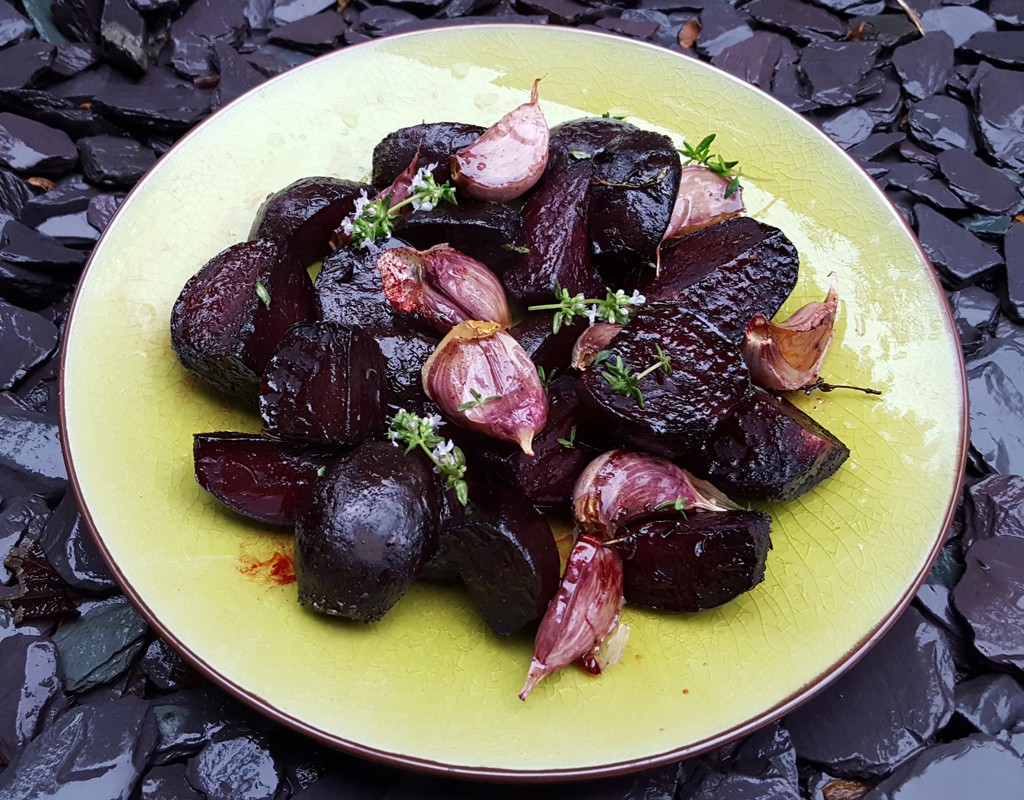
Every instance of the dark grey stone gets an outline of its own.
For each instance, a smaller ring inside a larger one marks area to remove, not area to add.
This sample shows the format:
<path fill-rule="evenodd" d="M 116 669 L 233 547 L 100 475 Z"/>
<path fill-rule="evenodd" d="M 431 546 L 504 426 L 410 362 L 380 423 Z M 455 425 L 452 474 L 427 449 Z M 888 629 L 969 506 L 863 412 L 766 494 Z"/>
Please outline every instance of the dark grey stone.
<path fill-rule="evenodd" d="M 994 338 L 983 344 L 967 362 L 968 385 L 971 401 L 971 426 L 970 435 L 972 456 L 988 470 L 1005 475 L 1024 475 L 1024 341 Z"/>
<path fill-rule="evenodd" d="M 58 648 L 61 671 L 67 690 L 74 693 L 79 693 L 113 680 L 125 672 L 144 646 L 143 638 L 147 630 L 145 621 L 124 597 L 117 597 L 84 613 L 77 619 L 62 626 L 53 637 Z"/>

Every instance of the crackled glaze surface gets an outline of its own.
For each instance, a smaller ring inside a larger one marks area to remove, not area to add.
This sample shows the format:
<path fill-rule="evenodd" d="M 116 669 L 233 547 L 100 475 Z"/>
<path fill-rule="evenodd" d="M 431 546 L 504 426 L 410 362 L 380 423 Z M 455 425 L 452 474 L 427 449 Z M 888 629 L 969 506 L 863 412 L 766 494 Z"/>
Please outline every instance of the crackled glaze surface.
<path fill-rule="evenodd" d="M 958 349 L 939 293 L 912 239 L 870 180 L 807 123 L 759 93 L 697 62 L 651 47 L 555 27 L 472 27 L 405 36 L 347 49 L 265 84 L 186 138 L 140 185 L 98 247 L 77 298 L 68 334 L 62 385 L 66 442 L 83 507 L 126 588 L 160 630 L 216 678 L 273 715 L 358 753 L 433 769 L 508 776 L 594 774 L 685 755 L 783 711 L 865 645 L 909 599 L 940 537 L 961 475 L 964 401 Z M 487 125 L 524 99 L 535 76 L 543 76 L 541 102 L 550 123 L 610 110 L 677 139 L 718 131 L 717 148 L 742 163 L 749 213 L 786 231 L 804 259 L 798 287 L 782 313 L 824 295 L 831 270 L 838 272 L 842 305 L 835 343 L 822 371 L 827 380 L 881 388 L 881 399 L 848 392 L 797 398 L 798 404 L 849 444 L 853 456 L 836 477 L 795 503 L 772 508 L 774 546 L 764 584 L 724 608 L 696 615 L 663 615 L 628 609 L 632 633 L 625 661 L 597 680 L 574 669 L 546 681 L 524 704 L 515 698 L 529 662 L 529 640 L 497 641 L 456 588 L 419 585 L 381 622 L 362 627 L 306 613 L 297 603 L 294 584 L 281 586 L 244 574 L 240 567 L 289 548 L 289 537 L 268 532 L 225 511 L 194 482 L 191 457 L 193 432 L 258 429 L 257 418 L 197 386 L 173 358 L 167 329 L 171 305 L 185 280 L 214 253 L 245 237 L 262 198 L 300 176 L 323 174 L 360 178 L 368 175 L 372 147 L 387 131 L 421 121 L 448 119 Z"/>

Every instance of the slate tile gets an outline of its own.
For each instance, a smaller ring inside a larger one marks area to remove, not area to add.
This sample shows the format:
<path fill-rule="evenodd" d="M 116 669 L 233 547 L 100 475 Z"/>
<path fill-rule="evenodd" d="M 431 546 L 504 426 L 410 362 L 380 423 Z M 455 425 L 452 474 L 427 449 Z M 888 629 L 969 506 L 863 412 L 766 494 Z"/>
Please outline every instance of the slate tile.
<path fill-rule="evenodd" d="M 874 125 L 874 120 L 868 112 L 859 108 L 847 108 L 829 117 L 822 122 L 822 128 L 826 134 L 844 149 L 848 149 L 865 141 L 871 135 Z"/>
<path fill-rule="evenodd" d="M 218 41 L 234 46 L 239 45 L 249 28 L 243 12 L 244 3 L 240 0 L 197 0 L 171 25 L 172 55 L 171 61 L 175 69 L 182 74 L 193 78 L 213 73 L 211 61 L 213 45 Z"/>
<path fill-rule="evenodd" d="M 131 138 L 110 136 L 83 137 L 78 141 L 78 145 L 81 168 L 87 179 L 96 186 L 111 188 L 131 188 L 157 160 L 153 151 Z"/>
<path fill-rule="evenodd" d="M 976 286 L 970 286 L 953 293 L 949 297 L 954 319 L 961 342 L 966 349 L 980 344 L 990 333 L 994 326 L 999 308 L 999 300 L 994 294 Z"/>
<path fill-rule="evenodd" d="M 840 18 L 819 6 L 797 0 L 754 0 L 744 6 L 744 10 L 754 19 L 770 27 L 775 28 L 804 40 L 814 42 L 839 39 L 846 35 L 846 26 Z"/>
<path fill-rule="evenodd" d="M 57 328 L 50 322 L 34 312 L 15 306 L 0 300 L 0 391 L 10 388 L 23 378 L 30 368 L 40 363 L 51 355 L 56 347 L 58 338 Z"/>
<path fill-rule="evenodd" d="M 939 168 L 947 180 L 951 190 L 969 204 L 983 211 L 998 214 L 1017 214 L 1024 206 L 1024 200 L 1019 193 L 1016 184 L 1000 172 L 987 164 L 972 153 L 958 148 L 951 148 L 940 153 L 937 158 Z"/>
<path fill-rule="evenodd" d="M 1024 0 L 990 0 L 988 7 L 989 14 L 997 21 L 1012 27 L 1024 27 Z"/>
<path fill-rule="evenodd" d="M 0 259 L 10 263 L 30 265 L 40 267 L 51 267 L 68 270 L 76 270 L 85 264 L 85 254 L 63 246 L 58 242 L 16 221 L 6 223 L 0 235 Z"/>
<path fill-rule="evenodd" d="M 99 239 L 99 232 L 88 223 L 86 210 L 66 215 L 51 217 L 36 227 L 37 232 L 52 238 L 65 246 L 79 248 L 88 248 Z"/>
<path fill-rule="evenodd" d="M 1024 170 L 1024 83 L 1019 72 L 1002 69 L 989 69 L 978 80 L 976 91 L 977 103 L 977 123 L 985 147 L 998 163 L 1019 172 Z"/>
<path fill-rule="evenodd" d="M 940 150 L 958 148 L 974 152 L 976 143 L 970 110 L 961 102 L 944 95 L 937 95 L 912 104 L 908 110 L 908 125 L 911 136 L 924 146 Z"/>
<path fill-rule="evenodd" d="M 108 594 L 117 590 L 117 585 L 108 570 L 89 531 L 84 524 L 73 492 L 68 492 L 57 506 L 42 533 L 38 538 L 49 562 L 65 582 L 77 591 L 96 594 Z"/>
<path fill-rule="evenodd" d="M 6 0 L 0 0 L 0 48 L 22 41 L 28 38 L 34 33 L 34 29 L 30 22 L 21 14 Z"/>
<path fill-rule="evenodd" d="M 271 19 L 275 27 L 285 26 L 324 11 L 336 5 L 335 0 L 274 0 Z"/>
<path fill-rule="evenodd" d="M 203 800 L 203 796 L 198 793 L 188 782 L 186 776 L 186 765 L 179 763 L 153 767 L 141 779 L 138 790 L 138 800 Z"/>
<path fill-rule="evenodd" d="M 182 133 L 194 125 L 209 113 L 212 99 L 209 93 L 201 92 L 188 88 L 154 88 L 143 86 L 108 85 L 94 96 L 93 105 L 101 114 L 117 124 L 136 130 L 158 133 Z"/>
<path fill-rule="evenodd" d="M 0 684 L 0 761 L 9 763 L 49 724 L 67 709 L 68 701 L 58 674 L 56 649 L 49 637 L 20 634 L 0 640 L 0 673 L 5 679 Z"/>
<path fill-rule="evenodd" d="M 1007 278 L 1003 309 L 1017 320 L 1024 320 L 1024 223 L 1016 222 L 1009 227 L 1004 239 L 1003 246 Z"/>
<path fill-rule="evenodd" d="M 971 424 L 970 437 L 972 456 L 988 471 L 1006 475 L 1024 473 L 1024 341 L 994 338 L 984 343 L 967 361 L 968 386 L 971 400 Z"/>
<path fill-rule="evenodd" d="M 917 234 L 926 253 L 939 272 L 944 284 L 949 288 L 956 289 L 968 284 L 976 282 L 1002 264 L 1002 259 L 996 249 L 982 242 L 966 230 L 938 212 L 925 205 L 919 205 L 914 207 L 914 215 L 917 220 Z"/>
<path fill-rule="evenodd" d="M 886 75 L 883 80 L 882 88 L 878 95 L 858 104 L 858 107 L 868 112 L 875 121 L 876 126 L 893 124 L 901 115 L 904 107 L 902 92 L 900 83 L 890 76 Z"/>
<path fill-rule="evenodd" d="M 82 614 L 79 618 L 60 627 L 53 638 L 58 650 L 61 674 L 68 692 L 80 693 L 113 680 L 123 674 L 144 647 L 143 638 L 147 630 L 145 621 L 124 597 L 118 596 Z"/>
<path fill-rule="evenodd" d="M 212 741 L 213 736 L 223 731 L 227 737 L 235 735 L 241 731 L 249 716 L 243 707 L 223 692 L 212 687 L 186 689 L 153 701 L 153 714 L 157 724 L 158 738 L 153 764 L 171 763 L 196 754 Z"/>
<path fill-rule="evenodd" d="M 811 99 L 822 105 L 835 106 L 846 106 L 857 97 L 857 86 L 874 64 L 878 53 L 878 45 L 868 42 L 823 42 L 809 44 L 802 52 L 799 66 L 811 88 Z"/>
<path fill-rule="evenodd" d="M 1012 729 L 1024 722 L 1024 685 L 1009 674 L 996 674 L 988 673 L 958 684 L 955 693 L 956 713 L 967 721 L 977 731 L 991 735 L 995 735 Z"/>
<path fill-rule="evenodd" d="M 90 200 L 87 212 L 87 219 L 90 224 L 102 233 L 123 200 L 122 196 L 111 194 L 101 194 Z"/>
<path fill-rule="evenodd" d="M 337 43 L 343 38 L 348 26 L 339 14 L 332 11 L 328 11 L 293 22 L 272 31 L 269 38 L 271 42 L 314 54 L 325 53 L 336 47 Z"/>
<path fill-rule="evenodd" d="M 880 132 L 871 134 L 862 142 L 850 147 L 848 152 L 855 157 L 863 159 L 874 159 L 890 151 L 906 140 L 903 134 L 896 132 Z"/>
<path fill-rule="evenodd" d="M 51 499 L 59 498 L 67 488 L 67 476 L 61 452 L 57 421 L 43 414 L 13 409 L 0 409 L 0 495 L 9 496 L 36 494 Z"/>
<path fill-rule="evenodd" d="M 1024 539 L 1007 536 L 997 536 L 977 541 L 965 553 L 966 572 L 953 593 L 954 604 L 974 631 L 974 647 L 992 663 L 1024 670 L 1024 627 L 1020 623 L 1020 610 L 1024 605 Z"/>
<path fill-rule="evenodd" d="M 954 48 L 952 40 L 946 33 L 939 31 L 928 33 L 921 38 L 899 47 L 893 53 L 892 62 L 903 83 L 904 90 L 911 96 L 917 99 L 925 99 L 942 91 L 953 75 L 954 59 Z"/>
<path fill-rule="evenodd" d="M 26 118 L 3 111 L 0 115 L 0 164 L 16 171 L 42 175 L 58 175 L 67 173 L 77 161 L 77 151 L 72 140 L 63 132 Z"/>
<path fill-rule="evenodd" d="M 767 91 L 771 89 L 772 79 L 780 63 L 792 64 L 797 60 L 798 54 L 791 42 L 785 37 L 779 34 L 765 31 L 755 31 L 752 36 L 726 48 L 712 58 L 712 64 L 757 87 Z"/>
<path fill-rule="evenodd" d="M 1008 66 L 1024 67 L 1024 31 L 993 31 L 976 33 L 963 45 L 964 49 L 986 59 Z"/>
<path fill-rule="evenodd" d="M 841 777 L 874 778 L 882 776 L 920 751 L 924 743 L 946 724 L 953 711 L 954 669 L 948 646 L 943 634 L 914 608 L 909 608 L 880 642 L 835 683 L 790 714 L 784 722 L 801 757 L 822 766 L 831 773 Z"/>
<path fill-rule="evenodd" d="M 38 539 L 41 534 L 50 515 L 49 507 L 43 498 L 35 495 L 27 495 L 18 497 L 8 497 L 0 506 L 0 584 L 10 584 L 14 579 L 13 571 L 3 563 L 14 547 L 27 538 Z"/>
<path fill-rule="evenodd" d="M 885 13 L 873 15 L 857 16 L 850 20 L 848 24 L 851 39 L 862 39 L 876 42 L 883 48 L 888 50 L 917 38 L 919 34 L 918 30 L 904 13 Z"/>
<path fill-rule="evenodd" d="M 926 150 L 914 142 L 909 140 L 905 140 L 899 146 L 899 155 L 908 162 L 921 165 L 933 171 L 937 169 L 938 164 L 936 155 L 933 151 Z"/>
<path fill-rule="evenodd" d="M 973 214 L 957 220 L 958 224 L 978 236 L 987 238 L 998 239 L 1004 236 L 1010 229 L 1013 219 L 1008 215 Z"/>
<path fill-rule="evenodd" d="M 144 73 L 150 62 L 146 38 L 146 23 L 139 11 L 130 4 L 128 0 L 104 0 L 103 11 L 101 17 L 99 46 L 105 58 L 110 64 L 135 77 L 139 77 Z"/>
<path fill-rule="evenodd" d="M 189 784 L 196 787 L 207 800 L 235 800 L 240 796 L 253 800 L 274 800 L 280 790 L 282 774 L 265 738 L 255 733 L 243 733 L 229 737 L 217 735 L 187 765 L 186 774 Z"/>
<path fill-rule="evenodd" d="M 749 22 L 749 16 L 736 10 L 725 2 L 712 2 L 705 7 L 700 16 L 701 29 L 696 44 L 699 51 L 707 57 L 714 57 L 724 50 L 753 35 Z"/>
<path fill-rule="evenodd" d="M 0 88 L 7 89 L 27 88 L 37 86 L 48 73 L 54 54 L 54 46 L 37 39 L 28 39 L 0 50 Z"/>
<path fill-rule="evenodd" d="M 974 34 L 985 31 L 993 31 L 997 28 L 992 17 L 979 9 L 968 6 L 944 6 L 939 8 L 926 11 L 920 17 L 926 31 L 941 31 L 949 35 L 953 42 L 954 47 L 959 47 L 967 42 Z"/>
<path fill-rule="evenodd" d="M 21 223 L 28 226 L 37 226 L 52 217 L 79 211 L 86 209 L 92 197 L 98 194 L 97 190 L 89 186 L 78 176 L 70 176 L 53 187 L 28 199 L 19 217 Z"/>
<path fill-rule="evenodd" d="M 103 6 L 103 0 L 56 0 L 52 7 L 52 14 L 54 22 L 58 30 L 71 41 L 85 43 L 96 43 L 98 39 Z"/>

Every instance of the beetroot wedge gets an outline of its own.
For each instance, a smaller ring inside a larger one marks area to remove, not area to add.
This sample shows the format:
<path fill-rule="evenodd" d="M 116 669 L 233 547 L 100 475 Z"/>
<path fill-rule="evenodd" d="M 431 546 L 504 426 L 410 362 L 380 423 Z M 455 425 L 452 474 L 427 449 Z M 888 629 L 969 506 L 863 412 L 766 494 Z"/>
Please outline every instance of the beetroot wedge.
<path fill-rule="evenodd" d="M 648 301 L 671 300 L 712 320 L 731 341 L 742 342 L 747 324 L 756 313 L 771 319 L 796 285 L 799 259 L 796 249 L 781 230 L 747 217 L 738 217 L 709 226 L 684 237 L 661 250 L 660 275 L 648 270 L 638 288 Z"/>
<path fill-rule="evenodd" d="M 627 602 L 651 608 L 669 611 L 694 612 L 716 607 L 751 589 L 763 580 L 767 556 L 770 547 L 770 517 L 760 511 L 730 511 L 726 512 L 706 512 L 636 523 L 627 526 L 616 548 L 622 557 L 624 578 L 624 594 Z"/>
<path fill-rule="evenodd" d="M 673 305 L 642 305 L 632 320 L 611 341 L 610 345 L 577 381 L 577 391 L 584 407 L 593 412 L 603 427 L 607 441 L 670 458 L 685 453 L 710 434 L 750 389 L 749 374 L 737 347 L 728 341 L 707 320 Z M 624 374 L 636 377 L 645 372 L 631 393 L 618 377 Z"/>
<path fill-rule="evenodd" d="M 255 434 L 223 432 L 194 435 L 194 458 L 196 478 L 199 484 L 229 508 L 247 517 L 272 525 L 292 526 L 310 502 L 318 473 L 334 460 L 335 455 L 300 444 L 289 443 Z"/>
<path fill-rule="evenodd" d="M 802 495 L 836 472 L 849 456 L 850 451 L 837 437 L 787 400 L 756 387 L 715 430 L 693 455 L 681 461 L 727 494 L 758 501 L 787 501 Z"/>
<path fill-rule="evenodd" d="M 424 250 L 442 242 L 481 262 L 494 272 L 500 275 L 523 261 L 524 238 L 520 211 L 514 207 L 502 204 L 460 199 L 457 205 L 445 203 L 430 211 L 413 211 L 404 216 L 398 226 L 397 235 L 416 248 Z"/>
<path fill-rule="evenodd" d="M 432 406 L 422 387 L 421 369 L 439 342 L 440 339 L 415 332 L 371 327 L 365 330 L 375 340 L 386 362 L 386 389 L 384 398 L 390 413 L 403 408 L 419 414 L 428 405 Z M 437 413 L 435 408 L 426 413 Z"/>
<path fill-rule="evenodd" d="M 260 385 L 259 409 L 266 431 L 272 435 L 291 440 L 351 445 L 359 443 L 383 430 L 385 414 L 383 401 L 386 362 L 375 340 L 360 328 L 343 326 L 328 321 L 293 326 L 268 364 Z"/>
<path fill-rule="evenodd" d="M 553 536 L 546 520 L 521 493 L 507 487 L 494 487 L 486 491 L 476 491 L 461 526 L 442 536 L 445 555 L 454 564 L 488 627 L 499 636 L 512 635 L 543 615 L 559 584 L 560 560 Z"/>
<path fill-rule="evenodd" d="M 535 365 L 544 369 L 547 377 L 555 373 L 564 374 L 569 370 L 574 345 L 579 336 L 587 329 L 585 319 L 578 318 L 567 324 L 562 324 L 557 334 L 553 332 L 553 314 L 545 312 L 532 312 L 529 316 L 510 330 L 511 335 L 520 343 Z"/>
<path fill-rule="evenodd" d="M 437 183 L 441 184 L 451 178 L 450 159 L 451 154 L 475 142 L 485 129 L 479 126 L 454 122 L 422 123 L 421 124 L 399 129 L 387 135 L 374 148 L 372 159 L 372 179 L 375 186 L 386 187 L 406 168 L 414 156 L 419 152 L 419 163 L 423 166 L 436 163 L 432 173 Z"/>
<path fill-rule="evenodd" d="M 171 322 L 171 342 L 180 362 L 198 377 L 221 390 L 248 400 L 254 399 L 263 369 L 290 325 L 313 319 L 313 290 L 307 274 L 285 245 L 265 239 L 258 239 L 231 246 L 213 258 L 186 283 L 172 309 Z"/>
<path fill-rule="evenodd" d="M 667 228 L 678 190 L 682 165 L 678 153 L 668 137 L 649 131 L 637 131 L 621 135 L 593 158 L 595 169 L 589 228 L 594 250 L 601 266 L 610 266 L 620 271 L 654 262 L 658 246 Z"/>
<path fill-rule="evenodd" d="M 594 166 L 591 160 L 582 160 L 567 167 L 544 188 L 533 194 L 523 207 L 523 223 L 527 251 L 524 259 L 516 267 L 505 272 L 503 279 L 508 293 L 523 305 L 551 301 L 557 285 L 574 294 L 581 292 L 587 297 L 601 297 L 605 287 L 592 261 L 588 220 Z"/>
<path fill-rule="evenodd" d="M 369 442 L 342 456 L 317 482 L 310 505 L 300 517 L 296 526 L 294 562 L 300 602 L 319 612 L 363 622 L 380 619 L 408 590 L 436 549 L 441 486 L 428 461 L 421 453 L 406 454 L 385 441 Z"/>
<path fill-rule="evenodd" d="M 568 166 L 578 161 L 592 158 L 603 151 L 610 143 L 622 134 L 630 134 L 639 130 L 636 126 L 628 122 L 611 117 L 591 117 L 567 121 L 552 128 L 549 143 L 549 154 L 547 167 L 540 186 L 544 186 Z"/>
<path fill-rule="evenodd" d="M 336 322 L 344 325 L 373 326 L 385 328 L 405 328 L 405 324 L 398 319 L 397 314 L 384 295 L 380 272 L 376 266 L 377 255 L 350 244 L 338 249 L 325 260 L 314 284 L 314 306 L 316 315 L 319 319 Z M 385 249 L 402 246 L 403 242 L 394 238 L 380 244 Z"/>
<path fill-rule="evenodd" d="M 298 180 L 270 196 L 258 210 L 249 238 L 268 238 L 289 243 L 296 257 L 305 266 L 321 259 L 329 252 L 329 242 L 333 232 L 345 217 L 352 213 L 355 201 L 363 190 L 372 195 L 373 189 L 369 185 L 330 177 L 309 177 Z"/>

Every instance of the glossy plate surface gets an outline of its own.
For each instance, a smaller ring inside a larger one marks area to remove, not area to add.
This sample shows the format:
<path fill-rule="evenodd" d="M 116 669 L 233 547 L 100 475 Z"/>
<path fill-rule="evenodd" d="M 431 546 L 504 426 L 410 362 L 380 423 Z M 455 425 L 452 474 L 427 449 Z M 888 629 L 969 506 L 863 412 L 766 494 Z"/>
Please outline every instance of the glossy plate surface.
<path fill-rule="evenodd" d="M 554 778 L 615 773 L 692 754 L 778 716 L 864 651 L 909 600 L 931 561 L 955 502 L 962 469 L 965 403 L 959 350 L 941 293 L 911 235 L 871 181 L 817 130 L 765 96 L 698 62 L 624 40 L 559 28 L 471 26 L 381 40 L 324 57 L 257 89 L 196 130 L 164 157 L 130 197 L 97 248 L 77 296 L 67 336 L 62 391 L 65 448 L 89 522 L 123 585 L 158 630 L 216 680 L 278 719 L 358 754 L 428 770 L 511 779 Z M 381 623 L 347 625 L 300 608 L 294 584 L 277 586 L 258 565 L 289 548 L 289 538 L 236 517 L 199 489 L 192 474 L 192 434 L 201 431 L 258 429 L 257 418 L 200 388 L 177 363 L 169 344 L 170 307 L 187 278 L 216 252 L 245 237 L 264 196 L 305 175 L 366 177 L 374 144 L 392 129 L 422 121 L 457 120 L 487 125 L 526 99 L 536 76 L 549 124 L 611 110 L 641 126 L 696 140 L 715 130 L 717 150 L 741 162 L 749 213 L 786 231 L 803 256 L 799 285 L 782 314 L 825 294 L 830 270 L 838 272 L 842 304 L 835 342 L 824 366 L 826 380 L 882 388 L 882 398 L 837 392 L 796 402 L 848 444 L 853 455 L 837 476 L 796 502 L 773 508 L 773 550 L 764 584 L 726 607 L 696 615 L 664 615 L 627 609 L 632 632 L 625 660 L 597 680 L 573 668 L 545 681 L 525 704 L 516 698 L 530 659 L 530 640 L 496 641 L 458 589 L 418 585 Z"/>

